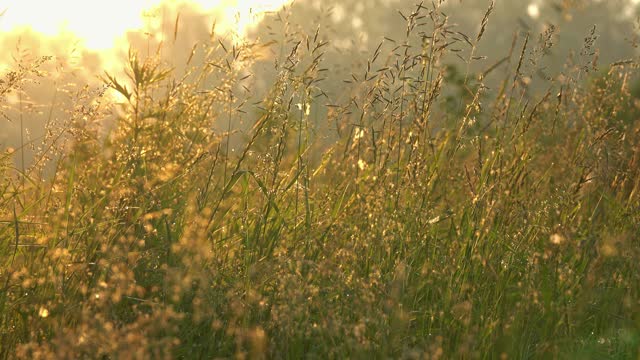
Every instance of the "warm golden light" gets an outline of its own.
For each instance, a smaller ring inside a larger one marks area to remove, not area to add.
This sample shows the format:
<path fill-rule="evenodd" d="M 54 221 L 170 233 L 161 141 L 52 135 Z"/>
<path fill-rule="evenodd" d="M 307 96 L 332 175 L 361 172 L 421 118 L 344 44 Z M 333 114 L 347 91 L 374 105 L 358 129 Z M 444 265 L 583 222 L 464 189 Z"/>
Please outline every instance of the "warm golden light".
<path fill-rule="evenodd" d="M 264 12 L 276 10 L 291 0 L 118 0 L 101 1 L 97 0 L 17 0 L 5 5 L 0 5 L 0 12 L 4 12 L 0 19 L 0 30 L 6 34 L 18 31 L 29 30 L 44 36 L 70 36 L 78 40 L 88 50 L 99 51 L 113 48 L 128 32 L 144 29 L 149 14 L 161 7 L 175 8 L 186 5 L 206 14 L 211 14 L 217 23 L 216 30 L 222 32 L 230 32 L 237 36 L 244 36 L 247 30 L 259 20 Z"/>
<path fill-rule="evenodd" d="M 113 46 L 116 39 L 128 30 L 137 29 L 143 27 L 143 11 L 155 5 L 159 1 L 141 0 L 136 1 L 122 0 L 98 1 L 68 0 L 51 1 L 33 0 L 22 0 L 13 2 L 4 9 L 5 13 L 0 19 L 0 29 L 5 32 L 19 31 L 24 28 L 46 36 L 70 35 L 72 34 L 83 42 L 85 47 L 91 50 L 100 50 L 107 49 Z"/>
<path fill-rule="evenodd" d="M 199 7 L 203 9 L 205 13 L 217 13 L 221 14 L 218 20 L 218 24 L 222 26 L 222 31 L 231 31 L 240 36 L 246 35 L 246 31 L 258 23 L 266 12 L 275 11 L 293 0 L 204 0 L 190 1 L 186 0 L 187 3 L 194 3 Z"/>

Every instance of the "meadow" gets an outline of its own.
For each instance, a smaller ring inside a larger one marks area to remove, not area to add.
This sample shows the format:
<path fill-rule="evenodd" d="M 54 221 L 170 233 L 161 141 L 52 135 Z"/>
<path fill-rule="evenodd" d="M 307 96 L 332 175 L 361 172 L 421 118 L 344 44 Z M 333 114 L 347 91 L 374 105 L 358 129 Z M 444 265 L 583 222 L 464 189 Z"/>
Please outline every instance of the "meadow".
<path fill-rule="evenodd" d="M 542 65 L 554 42 L 555 30 L 514 34 L 511 50 L 503 57 L 477 51 L 491 22 L 492 6 L 478 22 L 478 33 L 459 33 L 437 4 L 428 3 L 401 14 L 406 24 L 405 38 L 383 39 L 364 65 L 337 83 L 326 84 L 333 71 L 325 53 L 331 41 L 320 28 L 314 33 L 284 32 L 278 41 L 231 42 L 212 35 L 209 41 L 194 47 L 183 72 L 157 56 L 132 50 L 122 66 L 127 75 L 103 74 L 104 88 L 81 88 L 63 117 L 42 138 L 0 151 L 0 358 L 48 359 L 85 358 L 118 359 L 302 358 L 503 359 L 513 358 L 640 359 L 640 93 L 637 58 L 601 65 L 595 43 L 597 28 L 586 34 L 559 74 L 544 74 Z M 47 77 L 47 57 L 17 64 L 0 81 L 0 100 Z M 275 47 L 280 55 L 268 65 L 275 71 L 268 91 L 255 100 L 246 70 L 261 60 L 266 46 Z M 324 86 L 345 88 L 341 96 L 328 95 Z M 23 159 L 26 147 L 35 154 L 33 162 Z M 117 119 L 105 129 L 103 120 L 111 115 Z"/>

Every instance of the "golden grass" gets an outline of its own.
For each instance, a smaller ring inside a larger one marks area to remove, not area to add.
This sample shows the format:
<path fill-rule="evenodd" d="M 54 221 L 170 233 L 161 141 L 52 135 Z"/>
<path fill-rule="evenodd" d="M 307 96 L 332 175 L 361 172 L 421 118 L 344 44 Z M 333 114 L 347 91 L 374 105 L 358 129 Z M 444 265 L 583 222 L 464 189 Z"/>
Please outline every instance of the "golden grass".
<path fill-rule="evenodd" d="M 527 357 L 636 358 L 640 344 L 640 237 L 640 125 L 632 91 L 637 65 L 634 61 L 593 68 L 593 43 L 587 40 L 577 62 L 562 75 L 550 78 L 542 92 L 526 87 L 553 34 L 517 36 L 511 54 L 483 71 L 460 73 L 450 62 L 457 53 L 471 66 L 486 26 L 490 26 L 490 8 L 476 36 L 459 35 L 438 8 L 424 5 L 407 15 L 407 39 L 382 42 L 363 71 L 348 79 L 349 97 L 328 100 L 323 88 L 325 40 L 321 34 L 287 33 L 297 41 L 282 43 L 277 78 L 260 104 L 248 103 L 243 72 L 263 48 L 253 43 L 231 46 L 214 38 L 203 51 L 205 65 L 192 67 L 187 74 L 176 74 L 158 58 L 142 58 L 132 51 L 127 64 L 128 80 L 105 75 L 105 83 L 125 97 L 117 123 L 105 138 L 96 126 L 110 105 L 104 96 L 88 102 L 81 98 L 62 129 L 66 132 L 38 153 L 43 158 L 62 153 L 51 176 L 45 176 L 40 162 L 22 172 L 11 160 L 21 149 L 0 154 L 0 358 L 418 358 L 523 358 Z M 5 76 L 0 92 L 20 91 L 20 85 L 35 75 L 23 69 Z M 315 130 L 319 121 L 335 125 L 335 133 L 320 137 Z M 242 119 L 257 119 L 252 127 L 234 127 Z"/>

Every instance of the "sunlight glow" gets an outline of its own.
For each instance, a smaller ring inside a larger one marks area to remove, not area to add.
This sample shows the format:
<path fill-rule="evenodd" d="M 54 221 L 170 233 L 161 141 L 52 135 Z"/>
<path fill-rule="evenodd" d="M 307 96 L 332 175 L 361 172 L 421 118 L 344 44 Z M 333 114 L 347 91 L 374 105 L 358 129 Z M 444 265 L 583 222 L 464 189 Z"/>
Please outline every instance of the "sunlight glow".
<path fill-rule="evenodd" d="M 7 32 L 29 30 L 48 37 L 73 34 L 87 49 L 96 51 L 110 49 L 129 31 L 143 29 L 145 25 L 145 17 L 161 5 L 176 7 L 180 5 L 191 5 L 207 14 L 214 14 L 218 25 L 217 30 L 223 32 L 231 32 L 238 36 L 244 36 L 249 28 L 259 20 L 264 12 L 276 10 L 291 0 L 123 0 L 111 0 L 107 1 L 93 0 L 19 0 L 8 3 L 0 2 L 0 31 Z"/>
<path fill-rule="evenodd" d="M 534 19 L 536 19 L 539 17 L 540 13 L 539 8 L 537 4 L 531 3 L 527 8 L 527 12 L 530 17 Z"/>
<path fill-rule="evenodd" d="M 143 27 L 143 11 L 153 6 L 156 1 L 146 0 L 133 1 L 125 0 L 97 1 L 73 0 L 46 1 L 36 0 L 22 0 L 13 2 L 1 10 L 6 12 L 0 19 L 0 30 L 5 31 L 20 31 L 20 29 L 28 29 L 46 36 L 55 36 L 71 33 L 80 38 L 88 49 L 95 50 L 107 49 L 112 47 L 116 38 L 124 34 L 128 30 Z"/>
<path fill-rule="evenodd" d="M 277 10 L 292 0 L 198 0 L 196 1 L 184 0 L 188 3 L 194 3 L 203 9 L 205 13 L 210 13 L 222 11 L 222 15 L 218 21 L 225 31 L 231 30 L 240 36 L 246 35 L 246 31 L 250 29 L 260 21 L 265 13 Z"/>

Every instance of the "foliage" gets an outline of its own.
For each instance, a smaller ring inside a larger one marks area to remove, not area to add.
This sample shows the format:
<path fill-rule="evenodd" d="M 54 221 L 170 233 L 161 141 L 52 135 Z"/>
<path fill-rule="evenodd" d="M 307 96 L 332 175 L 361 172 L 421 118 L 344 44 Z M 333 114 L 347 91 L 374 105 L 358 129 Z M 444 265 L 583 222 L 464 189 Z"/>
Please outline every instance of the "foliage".
<path fill-rule="evenodd" d="M 132 50 L 128 59 L 126 80 L 105 73 L 105 84 L 122 95 L 117 122 L 104 137 L 97 125 L 111 105 L 104 95 L 70 113 L 69 141 L 57 143 L 64 155 L 48 178 L 35 168 L 23 172 L 12 167 L 9 151 L 0 156 L 0 358 L 357 358 L 638 357 L 640 346 L 640 126 L 630 87 L 638 65 L 634 62 L 613 63 L 599 78 L 592 77 L 591 44 L 587 40 L 578 60 L 537 92 L 527 86 L 550 43 L 522 34 L 501 66 L 471 73 L 491 10 L 487 11 L 478 35 L 459 34 L 437 7 L 419 6 L 407 16 L 407 39 L 382 42 L 362 71 L 347 80 L 349 91 L 344 98 L 328 99 L 322 88 L 325 39 L 322 34 L 289 33 L 279 46 L 278 75 L 269 93 L 250 110 L 246 72 L 264 48 L 260 43 L 229 44 L 214 38 L 199 50 L 206 61 L 180 75 L 154 55 L 144 59 Z M 453 51 L 467 63 L 463 74 L 447 65 Z M 335 128 L 330 136 L 315 130 L 324 122 Z M 252 127 L 235 126 L 242 119 L 255 119 Z M 20 81 L 8 77 L 1 85 L 17 87 Z"/>

